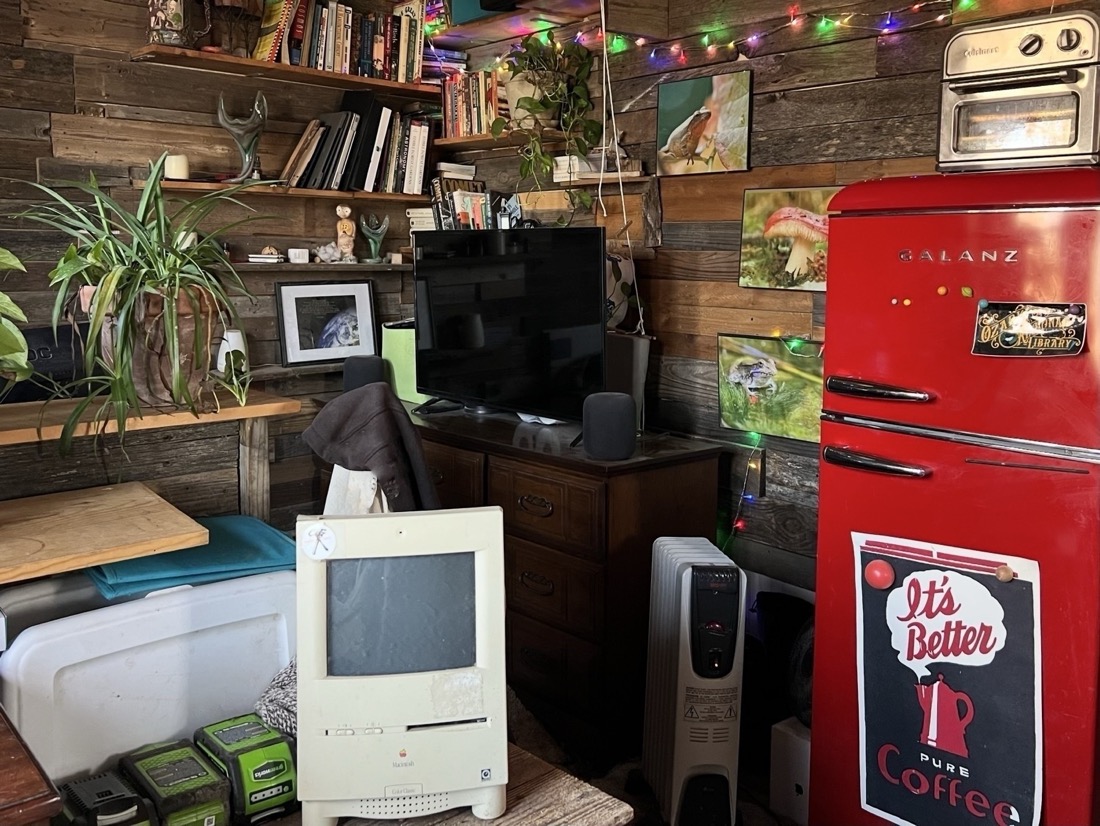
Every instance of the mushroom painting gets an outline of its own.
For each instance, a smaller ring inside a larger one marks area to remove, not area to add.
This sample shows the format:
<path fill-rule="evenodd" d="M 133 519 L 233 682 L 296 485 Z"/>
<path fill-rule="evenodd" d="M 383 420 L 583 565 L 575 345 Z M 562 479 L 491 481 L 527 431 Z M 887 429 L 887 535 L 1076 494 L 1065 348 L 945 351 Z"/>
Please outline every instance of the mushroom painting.
<path fill-rule="evenodd" d="M 808 188 L 746 190 L 744 202 L 739 284 L 744 287 L 756 287 L 823 291 L 826 287 L 828 230 L 829 226 L 828 206 L 838 187 Z"/>
<path fill-rule="evenodd" d="M 708 77 L 693 78 L 661 84 L 658 88 L 657 129 L 657 170 L 659 175 L 672 175 L 747 170 L 751 76 L 749 71 L 737 71 Z"/>
<path fill-rule="evenodd" d="M 819 441 L 823 378 L 822 344 L 806 340 L 734 335 L 718 335 L 718 381 L 720 422 L 723 427 L 768 435 L 807 441 Z"/>

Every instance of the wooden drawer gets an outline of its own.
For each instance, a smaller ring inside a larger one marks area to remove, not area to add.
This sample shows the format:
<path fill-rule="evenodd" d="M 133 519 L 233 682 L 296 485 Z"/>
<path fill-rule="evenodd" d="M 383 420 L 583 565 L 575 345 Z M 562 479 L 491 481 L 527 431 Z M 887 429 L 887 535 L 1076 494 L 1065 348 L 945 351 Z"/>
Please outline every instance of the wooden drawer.
<path fill-rule="evenodd" d="M 554 468 L 489 456 L 488 504 L 502 506 L 506 533 L 516 535 L 597 561 L 603 561 L 605 554 L 605 484 L 598 480 L 564 472 Z"/>
<path fill-rule="evenodd" d="M 598 640 L 603 631 L 603 596 L 604 586 L 603 567 L 517 538 L 505 536 L 505 563 L 507 604 L 508 608 L 577 634 Z"/>
<path fill-rule="evenodd" d="M 425 440 L 422 444 L 429 473 L 434 481 L 444 508 L 478 507 L 484 504 L 484 493 L 483 486 L 485 458 L 483 454 Z"/>
<path fill-rule="evenodd" d="M 597 707 L 600 682 L 600 649 L 593 644 L 509 610 L 507 614 L 507 679 L 514 687 L 526 689 L 543 697 L 578 711 L 590 711 Z"/>

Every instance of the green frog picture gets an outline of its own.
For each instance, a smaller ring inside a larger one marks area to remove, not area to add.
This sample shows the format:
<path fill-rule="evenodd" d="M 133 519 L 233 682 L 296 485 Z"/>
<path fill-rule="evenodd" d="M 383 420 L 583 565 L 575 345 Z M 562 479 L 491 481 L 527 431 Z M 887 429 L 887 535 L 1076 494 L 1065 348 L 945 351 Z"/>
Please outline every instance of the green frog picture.
<path fill-rule="evenodd" d="M 657 134 L 657 157 L 658 175 L 671 175 L 748 170 L 748 137 L 751 76 L 749 71 L 737 71 L 708 77 L 687 79 L 659 85 L 658 92 Z"/>
<path fill-rule="evenodd" d="M 819 441 L 823 380 L 822 343 L 800 339 L 729 335 L 719 335 L 718 340 L 718 379 L 720 422 L 723 427 L 755 433 L 814 442 Z"/>

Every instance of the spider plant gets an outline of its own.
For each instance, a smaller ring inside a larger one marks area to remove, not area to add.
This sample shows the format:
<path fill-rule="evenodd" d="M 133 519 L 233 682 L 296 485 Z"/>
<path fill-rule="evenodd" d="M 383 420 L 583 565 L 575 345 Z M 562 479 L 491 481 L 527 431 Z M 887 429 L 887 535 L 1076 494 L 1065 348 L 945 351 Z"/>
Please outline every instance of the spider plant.
<path fill-rule="evenodd" d="M 88 341 L 84 348 L 84 376 L 66 388 L 86 391 L 63 426 L 61 448 L 68 451 L 75 428 L 91 407 L 94 421 L 102 427 L 112 417 L 122 438 L 128 415 L 141 415 L 142 405 L 202 411 L 202 384 L 209 371 L 211 342 L 216 325 L 238 326 L 231 294 L 250 295 L 223 250 L 222 236 L 258 216 L 250 216 L 211 229 L 208 225 L 216 208 L 229 203 L 250 209 L 234 196 L 251 185 L 251 181 L 206 193 L 191 200 L 167 198 L 163 186 L 165 155 L 150 163 L 148 179 L 132 211 L 102 188 L 92 176 L 88 182 L 65 182 L 64 187 L 77 189 L 83 197 L 71 200 L 52 187 L 33 183 L 47 198 L 20 215 L 66 234 L 72 241 L 50 275 L 50 284 L 57 292 L 52 314 L 53 329 L 74 317 L 79 303 L 89 317 Z"/>
<path fill-rule="evenodd" d="M 0 379 L 3 383 L 0 387 L 0 399 L 4 396 L 15 382 L 28 378 L 34 372 L 28 360 L 27 342 L 14 322 L 27 322 L 24 314 L 9 296 L 0 291 Z M 16 269 L 25 272 L 24 267 L 17 257 L 8 250 L 0 247 L 0 271 Z"/>

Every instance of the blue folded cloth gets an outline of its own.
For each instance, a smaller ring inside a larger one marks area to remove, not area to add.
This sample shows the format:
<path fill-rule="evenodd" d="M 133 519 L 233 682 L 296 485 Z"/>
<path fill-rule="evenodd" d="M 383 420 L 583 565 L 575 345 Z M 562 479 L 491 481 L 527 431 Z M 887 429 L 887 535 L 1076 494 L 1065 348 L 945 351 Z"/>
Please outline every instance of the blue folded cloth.
<path fill-rule="evenodd" d="M 199 518 L 195 520 L 208 529 L 210 541 L 206 545 L 95 566 L 85 570 L 101 594 L 108 598 L 138 594 L 184 584 L 198 584 L 295 568 L 295 541 L 256 517 L 237 515 Z"/>

